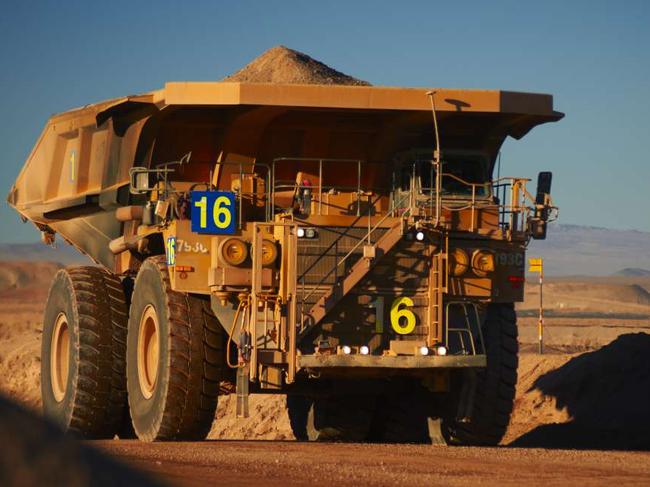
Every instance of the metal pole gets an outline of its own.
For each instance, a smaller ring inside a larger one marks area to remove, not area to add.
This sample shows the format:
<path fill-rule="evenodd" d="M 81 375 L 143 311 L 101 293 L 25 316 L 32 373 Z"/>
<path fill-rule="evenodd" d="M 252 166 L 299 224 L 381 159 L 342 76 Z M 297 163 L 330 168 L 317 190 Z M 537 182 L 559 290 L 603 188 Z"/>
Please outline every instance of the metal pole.
<path fill-rule="evenodd" d="M 322 213 L 322 205 L 323 187 L 322 183 L 323 179 L 323 159 L 319 160 L 319 188 L 318 190 L 319 194 L 318 213 L 319 217 Z"/>
<path fill-rule="evenodd" d="M 538 348 L 539 354 L 543 354 L 543 334 L 544 330 L 543 313 L 543 259 L 541 262 L 541 267 L 539 276 L 540 296 L 539 312 L 538 333 Z"/>
<path fill-rule="evenodd" d="M 361 215 L 360 214 L 361 195 L 360 197 L 361 190 L 361 161 L 360 159 L 357 163 L 357 216 Z"/>
<path fill-rule="evenodd" d="M 242 205 L 243 199 L 242 201 L 243 195 L 243 168 L 240 162 L 239 169 L 239 192 L 238 197 L 239 195 L 238 222 L 238 229 L 242 229 Z"/>

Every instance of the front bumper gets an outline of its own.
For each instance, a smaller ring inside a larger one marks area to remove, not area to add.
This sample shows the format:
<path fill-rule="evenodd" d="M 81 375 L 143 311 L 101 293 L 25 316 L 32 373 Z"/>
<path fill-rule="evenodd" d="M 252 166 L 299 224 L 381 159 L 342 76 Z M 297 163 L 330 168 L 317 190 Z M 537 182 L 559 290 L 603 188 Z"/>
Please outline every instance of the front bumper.
<path fill-rule="evenodd" d="M 487 365 L 487 355 L 462 355 L 440 356 L 382 356 L 360 355 L 354 355 L 304 355 L 298 356 L 297 361 L 298 368 L 314 370 L 323 369 L 355 369 L 359 368 L 366 369 L 398 369 L 403 370 L 414 369 L 418 370 L 427 369 L 481 368 Z"/>

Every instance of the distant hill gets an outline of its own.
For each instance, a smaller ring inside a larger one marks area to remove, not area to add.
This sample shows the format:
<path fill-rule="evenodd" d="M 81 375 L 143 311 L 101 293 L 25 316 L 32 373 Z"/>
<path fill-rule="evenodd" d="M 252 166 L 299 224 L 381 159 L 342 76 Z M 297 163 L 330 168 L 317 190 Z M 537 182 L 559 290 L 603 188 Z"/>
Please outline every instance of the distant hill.
<path fill-rule="evenodd" d="M 549 276 L 593 276 L 650 277 L 650 259 L 650 233 L 631 230 L 618 230 L 574 225 L 550 224 L 546 241 L 532 241 L 528 253 L 529 257 L 542 256 L 545 260 L 545 273 Z M 40 243 L 14 244 L 0 244 L 0 261 L 44 261 L 59 262 L 65 265 L 76 264 L 91 264 L 89 259 L 67 244 L 60 241 L 55 249 Z"/>
<path fill-rule="evenodd" d="M 76 264 L 92 264 L 91 260 L 71 246 L 62 242 L 57 242 L 56 247 L 52 247 L 39 243 L 11 244 L 0 244 L 0 261 L 8 261 L 57 262 L 65 265 Z"/>
<path fill-rule="evenodd" d="M 633 277 L 643 277 L 650 276 L 650 270 L 638 268 L 626 268 L 612 274 L 616 276 Z"/>
<path fill-rule="evenodd" d="M 55 273 L 62 267 L 61 264 L 52 262 L 16 261 L 10 262 L 0 262 L 0 295 L 7 291 L 23 290 L 28 289 L 43 289 L 47 290 Z"/>
<path fill-rule="evenodd" d="M 549 224 L 547 239 L 543 241 L 532 241 L 528 253 L 529 257 L 541 256 L 545 259 L 545 274 L 558 276 L 577 275 L 593 276 L 600 275 L 610 275 L 625 271 L 650 269 L 650 233 L 633 230 L 616 230 L 604 228 L 563 224 Z"/>

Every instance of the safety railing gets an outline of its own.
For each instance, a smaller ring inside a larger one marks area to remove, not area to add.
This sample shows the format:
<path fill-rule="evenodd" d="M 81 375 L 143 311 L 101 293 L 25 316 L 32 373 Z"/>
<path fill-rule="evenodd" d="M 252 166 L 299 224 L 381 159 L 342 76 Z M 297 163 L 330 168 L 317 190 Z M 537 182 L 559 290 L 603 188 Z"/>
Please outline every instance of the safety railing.
<path fill-rule="evenodd" d="M 498 203 L 499 211 L 499 224 L 503 230 L 513 232 L 524 232 L 526 228 L 530 208 L 527 204 L 528 201 L 534 203 L 533 199 L 526 189 L 526 183 L 531 180 L 523 178 L 503 177 L 493 181 L 492 185 L 495 198 Z"/>
<path fill-rule="evenodd" d="M 445 316 L 445 339 L 444 344 L 453 354 L 456 351 L 450 349 L 450 334 L 456 334 L 461 354 L 467 355 L 486 354 L 485 345 L 481 325 L 480 315 L 476 303 L 461 301 L 451 301 L 446 303 Z M 458 307 L 462 312 L 462 323 L 452 326 L 450 322 L 451 312 L 452 307 Z M 478 337 L 479 347 L 477 347 L 475 337 Z M 477 329 L 474 332 L 473 328 Z"/>
<path fill-rule="evenodd" d="M 430 163 L 429 181 L 436 186 L 422 186 L 416 172 L 416 164 L 423 161 L 415 161 L 412 165 L 410 186 L 408 190 L 401 190 L 393 181 L 393 191 L 390 203 L 391 212 L 398 212 L 401 206 L 395 203 L 395 197 L 399 197 L 403 193 L 407 193 L 409 197 L 408 207 L 424 209 L 436 223 L 440 222 L 443 211 L 449 213 L 470 210 L 470 231 L 476 231 L 476 215 L 478 210 L 497 207 L 499 227 L 504 231 L 521 232 L 526 230 L 526 224 L 530 208 L 526 202 L 534 203 L 532 197 L 526 190 L 526 183 L 530 180 L 525 178 L 503 177 L 495 180 L 479 183 L 473 183 L 454 174 L 436 171 L 433 161 L 425 161 Z M 456 184 L 456 192 L 445 187 L 445 181 L 449 187 L 449 180 Z"/>
<path fill-rule="evenodd" d="M 353 159 L 290 157 L 276 157 L 271 164 L 271 213 L 276 214 L 277 193 L 281 191 L 298 191 L 306 189 L 311 190 L 316 198 L 315 215 L 323 215 L 323 203 L 328 204 L 328 196 L 337 192 L 348 193 L 356 195 L 355 208 L 356 217 L 362 214 L 363 197 L 369 193 L 368 188 L 363 188 L 363 168 L 370 166 L 379 166 L 383 163 L 370 162 L 358 159 Z M 326 168 L 337 164 L 353 165 L 356 173 L 356 182 L 354 186 L 338 184 L 326 184 Z M 293 171 L 296 175 L 299 172 L 307 172 L 309 165 L 316 172 L 317 184 L 313 187 L 311 183 L 307 186 L 298 181 L 283 179 L 279 179 L 277 175 L 279 165 L 294 165 Z"/>
<path fill-rule="evenodd" d="M 371 242 L 372 234 L 377 231 L 389 217 L 393 216 L 388 212 L 373 225 L 368 224 L 368 229 L 365 235 L 339 260 L 337 259 L 335 263 L 329 271 L 322 276 L 319 282 L 312 286 L 310 291 L 306 294 L 303 292 L 301 296 L 301 303 L 300 308 L 302 312 L 303 307 L 309 300 L 321 287 L 332 274 L 340 267 L 364 244 Z M 302 285 L 304 290 L 304 278 L 307 272 L 303 272 L 302 276 Z M 408 210 L 400 216 L 405 216 L 410 211 Z M 370 215 L 367 216 L 370 220 Z M 354 227 L 350 226 L 348 229 Z M 357 220 L 361 218 L 360 216 Z"/>

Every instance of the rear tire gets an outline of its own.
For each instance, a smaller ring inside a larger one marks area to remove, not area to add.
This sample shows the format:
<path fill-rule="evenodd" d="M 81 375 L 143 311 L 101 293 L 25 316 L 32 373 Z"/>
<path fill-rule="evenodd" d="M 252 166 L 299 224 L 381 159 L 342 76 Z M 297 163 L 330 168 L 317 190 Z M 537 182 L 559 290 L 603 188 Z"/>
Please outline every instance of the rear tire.
<path fill-rule="evenodd" d="M 126 401 L 125 354 L 127 314 L 126 299 L 122 285 L 118 277 L 98 267 L 83 266 L 60 270 L 55 276 L 49 294 L 44 317 L 41 357 L 41 389 L 44 415 L 52 419 L 66 431 L 73 431 L 89 438 L 113 438 L 119 431 L 124 418 Z"/>
<path fill-rule="evenodd" d="M 309 437 L 307 431 L 307 422 L 310 408 L 311 408 L 313 401 L 304 396 L 294 395 L 287 395 L 286 400 L 287 411 L 292 431 L 297 441 L 308 441 Z"/>
<path fill-rule="evenodd" d="M 385 396 L 380 396 L 373 421 L 371 440 L 375 442 L 388 443 L 431 443 L 429 432 L 429 422 L 431 406 L 431 401 L 429 395 L 414 384 L 411 391 L 393 392 Z"/>
<path fill-rule="evenodd" d="M 295 397 L 287 400 L 290 421 L 294 435 L 298 440 L 356 442 L 365 441 L 368 437 L 375 404 L 375 398 L 371 396 L 357 396 L 338 396 L 310 399 Z"/>
<path fill-rule="evenodd" d="M 165 258 L 161 256 L 148 259 L 142 265 L 136 278 L 130 310 L 127 345 L 127 382 L 131 417 L 136 434 L 142 441 L 167 440 L 201 440 L 207 436 L 214 419 L 223 364 L 223 335 L 219 324 L 210 310 L 209 301 L 203 298 L 172 290 Z"/>
<path fill-rule="evenodd" d="M 442 420 L 442 432 L 449 444 L 458 445 L 473 445 L 494 446 L 500 442 L 507 429 L 514 403 L 518 363 L 518 349 L 516 315 L 513 304 L 489 304 L 483 333 L 486 343 L 487 367 L 478 371 L 473 410 L 468 422 L 459 422 L 451 415 Z"/>

